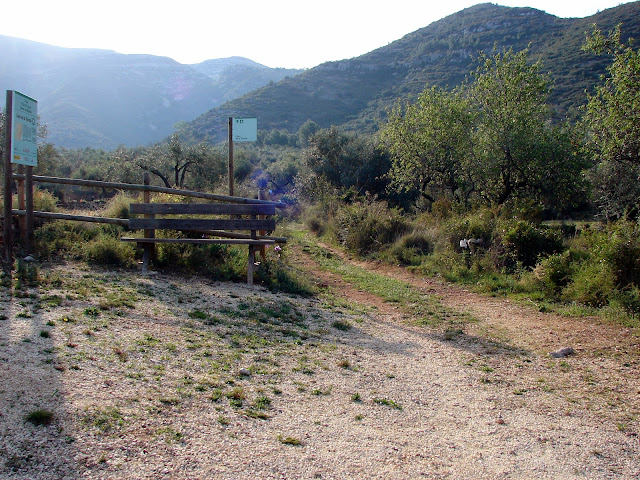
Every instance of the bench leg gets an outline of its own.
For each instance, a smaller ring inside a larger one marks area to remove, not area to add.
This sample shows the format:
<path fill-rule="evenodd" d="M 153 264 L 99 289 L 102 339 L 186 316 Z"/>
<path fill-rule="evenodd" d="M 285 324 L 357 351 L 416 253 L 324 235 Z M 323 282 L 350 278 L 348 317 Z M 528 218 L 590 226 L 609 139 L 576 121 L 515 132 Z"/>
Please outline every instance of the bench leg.
<path fill-rule="evenodd" d="M 147 272 L 148 272 L 150 261 L 154 248 L 153 244 L 145 244 L 143 248 L 143 259 L 142 272 L 146 273 Z"/>
<path fill-rule="evenodd" d="M 253 285 L 253 280 L 255 264 L 255 246 L 250 244 L 248 248 L 249 250 L 248 256 L 247 281 L 247 285 Z"/>

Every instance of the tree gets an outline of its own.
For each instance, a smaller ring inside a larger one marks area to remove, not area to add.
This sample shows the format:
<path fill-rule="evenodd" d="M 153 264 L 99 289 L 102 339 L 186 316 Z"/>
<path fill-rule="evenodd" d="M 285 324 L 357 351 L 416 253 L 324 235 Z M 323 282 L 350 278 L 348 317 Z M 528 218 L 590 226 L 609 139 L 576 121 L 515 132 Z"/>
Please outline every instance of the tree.
<path fill-rule="evenodd" d="M 481 54 L 478 60 L 480 64 L 474 74 L 475 80 L 469 91 L 480 116 L 474 139 L 477 162 L 474 174 L 481 188 L 480 193 L 489 203 L 501 205 L 514 196 L 529 193 L 544 180 L 552 166 L 545 148 L 547 133 L 545 127 L 550 115 L 546 102 L 549 93 L 550 81 L 546 76 L 539 73 L 541 63 L 527 64 L 527 50 L 515 53 L 511 49 L 502 53 L 495 53 L 491 56 Z"/>
<path fill-rule="evenodd" d="M 309 146 L 303 153 L 303 175 L 325 178 L 333 187 L 345 190 L 351 188 L 362 194 L 366 191 L 373 194 L 383 193 L 386 185 L 383 178 L 389 167 L 389 157 L 385 152 L 378 148 L 375 141 L 369 137 L 344 133 L 334 126 L 329 129 L 321 130 L 312 136 L 309 142 Z"/>
<path fill-rule="evenodd" d="M 604 160 L 629 164 L 640 165 L 640 49 L 632 49 L 632 39 L 626 44 L 621 42 L 620 24 L 606 37 L 595 26 L 592 35 L 588 37 L 583 49 L 598 54 L 606 53 L 613 56 L 613 62 L 607 69 L 609 75 L 603 77 L 604 83 L 597 87 L 594 95 L 589 95 L 584 121 L 589 132 L 588 144 L 597 160 Z"/>
<path fill-rule="evenodd" d="M 206 163 L 208 159 L 212 154 L 208 145 L 203 143 L 193 146 L 185 147 L 180 140 L 179 135 L 175 133 L 170 138 L 168 144 L 152 147 L 136 158 L 136 164 L 142 169 L 158 177 L 166 187 L 184 188 L 188 173 L 197 171 L 198 167 Z"/>
<path fill-rule="evenodd" d="M 479 66 L 473 75 L 475 81 L 451 92 L 433 87 L 426 88 L 415 104 L 399 105 L 391 114 L 382 134 L 393 161 L 389 175 L 395 188 L 401 191 L 420 191 L 422 195 L 432 201 L 445 195 L 465 204 L 473 197 L 494 206 L 525 199 L 533 200 L 556 212 L 573 203 L 584 192 L 580 179 L 585 162 L 577 153 L 574 130 L 567 124 L 554 125 L 546 102 L 550 87 L 550 78 L 540 73 L 541 63 L 528 64 L 527 59 L 528 51 L 514 52 L 509 50 L 489 56 L 481 53 L 478 59 Z"/>
<path fill-rule="evenodd" d="M 310 138 L 316 133 L 320 130 L 320 126 L 316 123 L 309 119 L 300 126 L 297 132 L 297 142 L 298 146 L 304 148 L 308 147 Z"/>
<path fill-rule="evenodd" d="M 444 194 L 460 202 L 466 202 L 474 189 L 473 184 L 468 174 L 469 162 L 473 155 L 471 136 L 473 124 L 473 114 L 468 100 L 460 89 L 450 93 L 436 86 L 424 90 L 419 96 L 416 103 L 399 103 L 392 112 L 387 123 L 382 129 L 381 139 L 393 158 L 389 175 L 391 187 L 399 192 L 409 192 L 417 190 L 424 197 L 432 202 Z"/>

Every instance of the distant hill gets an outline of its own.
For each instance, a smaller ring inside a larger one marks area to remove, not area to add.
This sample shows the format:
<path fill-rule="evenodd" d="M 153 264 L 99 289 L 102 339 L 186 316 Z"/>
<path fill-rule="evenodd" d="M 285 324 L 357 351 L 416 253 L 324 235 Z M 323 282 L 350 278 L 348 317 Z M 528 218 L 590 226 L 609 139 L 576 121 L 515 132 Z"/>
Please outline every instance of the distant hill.
<path fill-rule="evenodd" d="M 560 115 L 575 115 L 577 107 L 586 101 L 585 90 L 592 89 L 606 69 L 609 59 L 582 52 L 585 34 L 591 32 L 594 22 L 605 31 L 622 22 L 624 39 L 630 36 L 640 40 L 640 2 L 633 2 L 600 12 L 588 18 L 576 19 L 563 19 L 532 8 L 511 8 L 485 3 L 458 12 L 412 33 L 388 45 L 353 59 L 324 63 L 299 75 L 265 86 L 226 103 L 198 117 L 183 128 L 183 133 L 193 140 L 208 138 L 214 141 L 224 140 L 226 133 L 226 118 L 232 116 L 258 116 L 259 129 L 285 129 L 294 133 L 308 118 L 323 127 L 341 125 L 364 132 L 375 131 L 386 112 L 398 99 L 419 93 L 429 84 L 452 87 L 461 83 L 475 66 L 473 59 L 480 50 L 491 53 L 494 46 L 500 50 L 511 47 L 518 51 L 529 46 L 533 60 L 540 58 L 556 84 L 551 100 Z"/>
<path fill-rule="evenodd" d="M 300 70 L 271 69 L 241 57 L 206 61 L 196 65 L 183 65 L 169 58 L 147 55 L 126 55 L 107 50 L 62 48 L 6 36 L 0 36 L 0 91 L 18 90 L 37 99 L 41 121 L 49 125 L 48 141 L 63 147 L 98 147 L 110 149 L 122 144 L 129 146 L 149 144 L 167 137 L 178 122 L 191 120 L 203 112 L 264 85 L 297 74 Z"/>

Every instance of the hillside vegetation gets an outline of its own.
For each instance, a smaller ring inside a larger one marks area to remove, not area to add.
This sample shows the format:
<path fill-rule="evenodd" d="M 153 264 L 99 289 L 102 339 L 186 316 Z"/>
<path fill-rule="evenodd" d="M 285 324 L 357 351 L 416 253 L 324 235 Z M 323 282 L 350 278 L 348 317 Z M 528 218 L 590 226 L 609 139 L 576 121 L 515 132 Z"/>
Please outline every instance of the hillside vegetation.
<path fill-rule="evenodd" d="M 38 100 L 38 112 L 43 123 L 49 124 L 49 141 L 60 147 L 72 148 L 85 147 L 112 149 L 119 145 L 136 146 L 159 141 L 169 135 L 177 123 L 191 120 L 204 111 L 271 82 L 299 72 L 298 70 L 272 69 L 243 58 L 219 59 L 192 65 L 183 65 L 169 58 L 149 55 L 126 55 L 107 50 L 62 48 L 0 35 L 0 90 L 18 90 Z"/>
<path fill-rule="evenodd" d="M 640 38 L 640 2 L 632 2 L 582 19 L 562 19 L 531 8 L 513 8 L 481 3 L 433 23 L 386 46 L 352 59 L 325 63 L 296 76 L 254 91 L 201 115 L 182 129 L 183 134 L 193 140 L 207 139 L 221 141 L 226 133 L 225 119 L 230 116 L 254 116 L 259 118 L 259 127 L 264 130 L 283 129 L 293 134 L 309 119 L 324 129 L 337 124 L 361 133 L 376 131 L 387 112 L 399 98 L 417 95 L 428 85 L 452 88 L 462 83 L 473 68 L 473 62 L 480 52 L 491 53 L 495 47 L 499 50 L 511 48 L 518 51 L 530 46 L 531 60 L 541 60 L 556 85 L 551 94 L 550 103 L 557 109 L 556 116 L 577 116 L 577 108 L 585 103 L 585 90 L 590 91 L 605 71 L 607 60 L 580 50 L 586 36 L 595 22 L 605 32 L 619 23 L 623 25 L 622 37 Z"/>

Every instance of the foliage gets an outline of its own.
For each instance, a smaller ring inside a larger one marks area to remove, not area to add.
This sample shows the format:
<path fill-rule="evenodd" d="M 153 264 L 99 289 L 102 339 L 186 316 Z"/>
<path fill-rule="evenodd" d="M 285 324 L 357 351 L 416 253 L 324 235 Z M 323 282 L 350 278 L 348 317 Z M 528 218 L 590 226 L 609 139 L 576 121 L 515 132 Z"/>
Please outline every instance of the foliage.
<path fill-rule="evenodd" d="M 392 258 L 396 261 L 406 265 L 419 265 L 423 257 L 433 252 L 433 240 L 429 234 L 415 230 L 398 238 L 389 248 L 389 252 Z"/>
<path fill-rule="evenodd" d="M 607 160 L 602 160 L 587 172 L 587 176 L 592 186 L 592 193 L 594 206 L 602 217 L 609 221 L 624 218 L 637 218 L 640 214 L 640 165 L 623 164 L 619 162 Z"/>
<path fill-rule="evenodd" d="M 360 195 L 366 192 L 373 194 L 384 193 L 386 184 L 382 177 L 388 171 L 389 163 L 389 158 L 383 151 L 377 148 L 376 143 L 372 138 L 344 133 L 335 127 L 325 130 L 321 130 L 314 134 L 309 141 L 309 147 L 304 152 L 302 161 L 304 165 L 297 184 L 302 185 L 306 183 L 313 184 L 315 178 L 323 178 L 330 185 L 337 189 L 345 190 L 351 188 Z M 304 189 L 301 193 L 306 194 Z"/>
<path fill-rule="evenodd" d="M 174 133 L 170 138 L 168 144 L 154 147 L 143 155 L 136 158 L 135 163 L 142 169 L 151 173 L 159 178 L 165 187 L 185 188 L 187 175 L 206 174 L 207 177 L 224 175 L 224 163 L 220 162 L 212 147 L 204 142 L 194 146 L 184 146 L 180 139 L 178 134 Z"/>
<path fill-rule="evenodd" d="M 474 190 L 474 186 L 467 174 L 469 162 L 473 155 L 471 136 L 473 121 L 473 114 L 468 100 L 459 88 L 450 93 L 443 89 L 435 87 L 426 88 L 419 96 L 415 103 L 399 103 L 391 113 L 389 119 L 382 129 L 382 140 L 392 156 L 392 163 L 389 175 L 392 181 L 391 187 L 401 191 L 417 190 L 431 202 L 444 195 L 455 199 L 460 203 L 466 202 L 470 193 Z"/>
<path fill-rule="evenodd" d="M 561 234 L 558 230 L 546 228 L 536 225 L 531 222 L 522 220 L 508 220 L 497 225 L 498 232 L 496 243 L 500 259 L 499 263 L 507 269 L 513 271 L 520 267 L 531 268 L 535 266 L 541 256 L 546 256 L 557 253 L 563 249 L 563 242 Z"/>
<path fill-rule="evenodd" d="M 609 76 L 603 77 L 604 83 L 597 87 L 594 95 L 589 95 L 583 124 L 588 133 L 586 149 L 597 164 L 590 175 L 595 187 L 595 200 L 605 218 L 612 219 L 627 217 L 635 218 L 640 214 L 640 133 L 640 49 L 632 49 L 632 39 L 625 45 L 621 40 L 621 29 L 619 25 L 605 37 L 595 26 L 592 35 L 587 38 L 584 49 L 599 54 L 606 52 L 614 58 L 607 70 Z"/>
<path fill-rule="evenodd" d="M 604 79 L 604 83 L 596 88 L 595 94 L 588 96 L 588 104 L 586 110 L 585 121 L 590 131 L 589 144 L 600 158 L 605 160 L 640 165 L 640 49 L 632 49 L 632 39 L 627 45 L 621 41 L 621 26 L 619 25 L 606 37 L 595 26 L 592 35 L 587 38 L 584 49 L 598 54 L 605 52 L 613 56 L 613 63 L 607 68 L 608 74 Z"/>
<path fill-rule="evenodd" d="M 378 201 L 369 201 L 365 200 L 342 206 L 337 212 L 333 221 L 336 235 L 340 243 L 347 249 L 360 255 L 367 256 L 379 250 L 409 230 L 409 225 L 405 222 L 401 213 L 397 210 L 388 208 L 386 203 Z"/>
<path fill-rule="evenodd" d="M 112 265 L 125 267 L 129 267 L 133 265 L 135 260 L 135 248 L 129 243 L 121 242 L 118 238 L 102 233 L 85 245 L 84 249 L 86 259 L 89 263 L 103 265 Z"/>
<path fill-rule="evenodd" d="M 572 182 L 578 178 L 583 166 L 572 153 L 570 140 L 565 137 L 565 129 L 549 128 L 548 123 L 551 118 L 551 113 L 547 104 L 551 81 L 547 76 L 540 73 L 541 65 L 539 61 L 533 64 L 527 63 L 528 49 L 517 52 L 509 50 L 491 56 L 481 55 L 478 60 L 479 66 L 474 74 L 475 80 L 469 91 L 480 114 L 474 137 L 476 156 L 473 171 L 479 190 L 479 195 L 493 205 L 501 205 L 513 198 L 531 197 L 539 199 L 552 183 L 556 191 L 565 185 L 571 187 Z M 549 171 L 555 172 L 550 179 Z"/>
<path fill-rule="evenodd" d="M 418 191 L 430 201 L 450 199 L 468 208 L 470 199 L 497 206 L 532 199 L 558 214 L 580 203 L 586 189 L 580 175 L 586 164 L 577 153 L 575 132 L 568 124 L 551 125 L 551 111 L 546 103 L 550 89 L 550 78 L 540 73 L 541 63 L 527 63 L 528 53 L 526 49 L 519 52 L 509 50 L 491 55 L 480 54 L 473 82 L 449 93 L 436 87 L 427 87 L 415 104 L 398 105 L 383 128 L 382 138 L 393 159 L 389 176 L 392 180 L 391 187 L 399 191 Z"/>
<path fill-rule="evenodd" d="M 542 290 L 546 293 L 557 297 L 564 287 L 566 287 L 571 281 L 576 268 L 574 252 L 566 249 L 564 252 L 556 253 L 540 260 L 533 272 L 534 276 Z"/>

